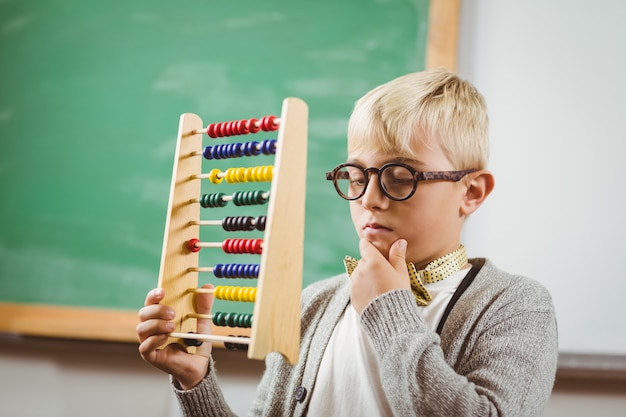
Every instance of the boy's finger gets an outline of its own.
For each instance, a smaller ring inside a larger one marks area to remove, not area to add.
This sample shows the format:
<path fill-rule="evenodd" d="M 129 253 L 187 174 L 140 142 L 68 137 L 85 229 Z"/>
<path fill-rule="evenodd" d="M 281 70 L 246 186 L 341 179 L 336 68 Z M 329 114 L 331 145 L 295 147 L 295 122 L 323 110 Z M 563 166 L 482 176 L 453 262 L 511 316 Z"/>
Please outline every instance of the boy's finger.
<path fill-rule="evenodd" d="M 403 239 L 399 239 L 393 243 L 390 249 L 389 254 L 389 261 L 396 271 L 406 271 L 406 255 L 407 241 Z"/>
<path fill-rule="evenodd" d="M 148 292 L 145 299 L 144 306 L 146 306 L 159 303 L 163 298 L 164 296 L 164 290 L 161 288 L 155 288 Z"/>
<path fill-rule="evenodd" d="M 362 238 L 359 242 L 359 248 L 361 259 L 366 261 L 373 260 L 378 256 L 382 257 L 382 255 L 374 245 L 366 239 Z"/>

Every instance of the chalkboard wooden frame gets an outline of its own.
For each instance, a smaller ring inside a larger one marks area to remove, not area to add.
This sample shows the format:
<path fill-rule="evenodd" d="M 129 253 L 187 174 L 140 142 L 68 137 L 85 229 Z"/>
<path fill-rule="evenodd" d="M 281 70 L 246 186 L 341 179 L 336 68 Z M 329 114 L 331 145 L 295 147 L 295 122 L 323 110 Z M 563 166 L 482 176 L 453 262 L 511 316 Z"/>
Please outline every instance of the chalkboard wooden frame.
<path fill-rule="evenodd" d="M 66 339 L 82 339 L 121 342 L 137 343 L 135 328 L 138 320 L 136 311 L 115 309 L 76 307 L 0 302 L 0 332 L 28 336 L 41 336 Z M 428 32 L 426 44 L 426 68 L 445 67 L 451 70 L 456 70 L 458 26 L 460 6 L 459 0 L 431 0 L 429 7 Z M 217 327 L 213 331 L 218 335 L 225 335 L 224 330 Z M 229 334 L 236 333 L 229 329 Z"/>

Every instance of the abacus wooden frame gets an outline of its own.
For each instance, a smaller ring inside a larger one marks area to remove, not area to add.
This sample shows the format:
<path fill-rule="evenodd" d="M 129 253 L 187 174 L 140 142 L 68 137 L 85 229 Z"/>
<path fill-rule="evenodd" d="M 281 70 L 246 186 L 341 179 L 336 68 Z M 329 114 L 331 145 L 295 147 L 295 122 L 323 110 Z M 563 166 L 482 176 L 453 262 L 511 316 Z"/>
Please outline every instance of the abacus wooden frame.
<path fill-rule="evenodd" d="M 285 98 L 282 105 L 267 213 L 254 310 L 251 332 L 239 330 L 239 335 L 248 336 L 238 342 L 248 344 L 248 358 L 263 359 L 269 352 L 281 352 L 290 363 L 297 363 L 300 338 L 300 295 L 302 287 L 302 271 L 304 247 L 304 228 L 306 179 L 308 108 L 305 102 L 297 98 Z M 198 267 L 199 253 L 189 251 L 184 243 L 200 236 L 200 204 L 190 202 L 201 196 L 201 180 L 196 176 L 202 172 L 202 140 L 203 122 L 196 114 L 187 113 L 181 115 L 177 142 L 158 283 L 165 291 L 165 297 L 162 303 L 173 308 L 177 314 L 174 320 L 177 326 L 168 343 L 176 342 L 184 346 L 187 338 L 218 342 L 228 341 L 223 328 L 214 327 L 215 335 L 196 335 L 196 318 L 187 316 L 194 312 L 194 291 L 198 286 L 198 273 L 192 269 Z M 233 328 L 228 328 L 228 335 L 233 334 Z"/>

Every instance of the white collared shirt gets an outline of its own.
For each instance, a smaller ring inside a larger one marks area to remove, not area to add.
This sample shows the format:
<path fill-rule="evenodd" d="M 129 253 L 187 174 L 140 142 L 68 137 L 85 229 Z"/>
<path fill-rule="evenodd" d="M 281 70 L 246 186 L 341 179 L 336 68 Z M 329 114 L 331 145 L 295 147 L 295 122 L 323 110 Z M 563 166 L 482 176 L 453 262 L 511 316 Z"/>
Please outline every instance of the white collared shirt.
<path fill-rule="evenodd" d="M 367 335 L 360 325 L 360 316 L 350 303 L 346 309 L 334 329 L 322 359 L 310 401 L 308 415 L 317 417 L 346 416 L 388 416 L 393 415 L 381 385 L 380 365 Z M 420 316 L 428 326 L 430 330 L 435 331 L 449 301 L 463 279 L 471 268 L 467 267 L 441 281 L 425 285 L 433 298 L 428 306 L 418 306 Z"/>

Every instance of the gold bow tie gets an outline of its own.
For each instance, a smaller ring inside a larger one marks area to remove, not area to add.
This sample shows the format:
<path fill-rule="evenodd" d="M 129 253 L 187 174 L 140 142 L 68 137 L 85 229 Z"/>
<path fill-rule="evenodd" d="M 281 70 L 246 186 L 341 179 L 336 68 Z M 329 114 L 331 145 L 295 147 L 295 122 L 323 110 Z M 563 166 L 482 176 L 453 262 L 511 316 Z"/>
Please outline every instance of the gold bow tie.
<path fill-rule="evenodd" d="M 440 281 L 459 271 L 467 264 L 468 260 L 464 246 L 462 244 L 457 250 L 435 260 L 429 263 L 425 269 L 417 271 L 413 263 L 407 263 L 407 269 L 409 276 L 412 290 L 418 305 L 425 306 L 432 300 L 432 296 L 424 285 Z M 349 277 L 358 264 L 358 260 L 349 256 L 344 256 L 344 266 Z"/>

